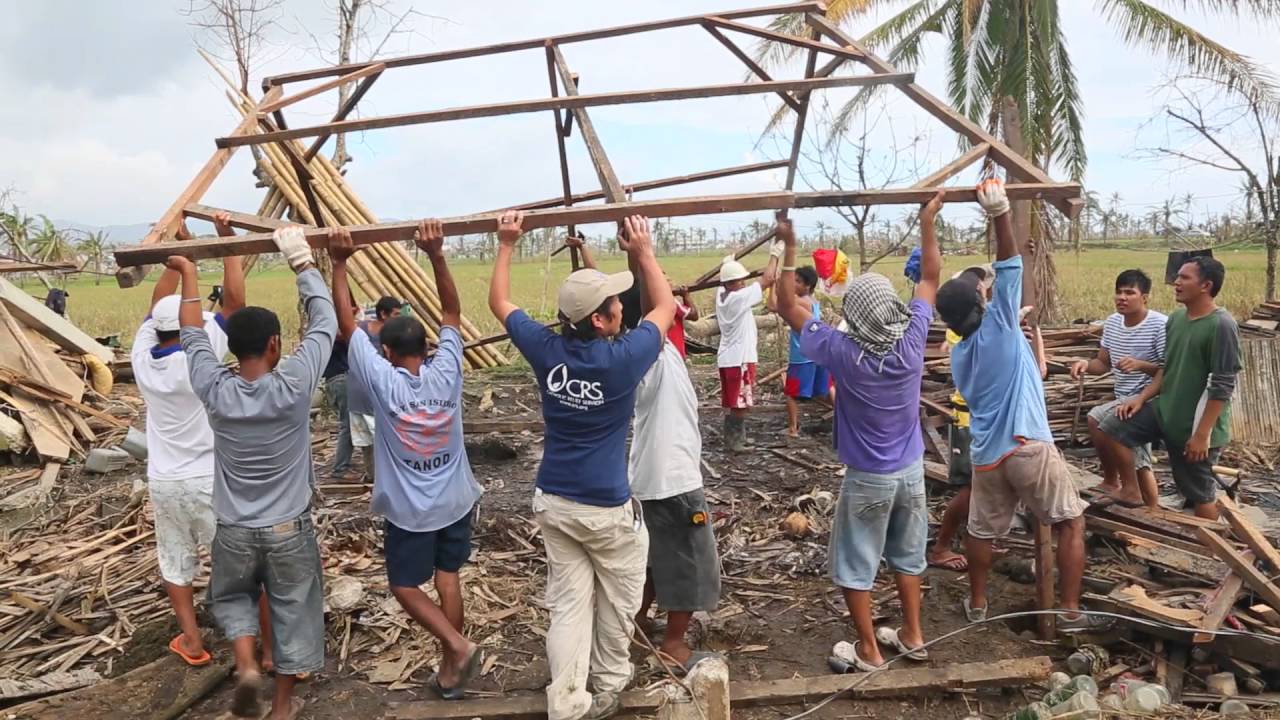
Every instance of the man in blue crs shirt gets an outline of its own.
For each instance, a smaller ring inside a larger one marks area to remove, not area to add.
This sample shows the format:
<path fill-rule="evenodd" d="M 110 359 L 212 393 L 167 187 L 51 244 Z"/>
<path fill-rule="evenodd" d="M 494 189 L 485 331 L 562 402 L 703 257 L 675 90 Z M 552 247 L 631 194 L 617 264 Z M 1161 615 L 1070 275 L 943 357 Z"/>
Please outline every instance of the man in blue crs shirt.
<path fill-rule="evenodd" d="M 432 265 L 442 309 L 438 350 L 428 363 L 426 329 L 416 317 L 395 315 L 382 323 L 379 339 L 381 354 L 362 328 L 356 327 L 347 277 L 347 259 L 355 252 L 349 231 L 342 227 L 329 230 L 329 251 L 333 264 L 333 295 L 341 333 L 352 337 L 348 349 L 349 383 L 367 398 L 374 415 L 374 485 L 371 510 L 385 518 L 384 551 L 389 584 L 393 595 L 408 614 L 440 640 L 444 659 L 429 684 L 444 700 L 461 700 L 482 659 L 478 646 L 463 635 L 464 617 L 459 571 L 470 555 L 473 510 L 483 491 L 472 475 L 463 440 L 462 398 L 463 342 L 460 334 L 461 308 L 458 292 L 443 253 L 443 230 L 439 220 L 420 221 L 415 241 Z M 440 606 L 418 587 L 434 577 Z"/>
<path fill-rule="evenodd" d="M 550 720 L 596 720 L 613 716 L 620 708 L 619 696 L 633 677 L 629 646 L 645 583 L 649 538 L 628 483 L 626 439 L 634 408 L 636 388 L 657 358 L 676 311 L 672 291 L 654 255 L 646 217 L 627 217 L 617 242 L 639 273 L 624 272 L 609 275 L 594 269 L 577 270 L 560 286 L 558 304 L 562 329 L 559 335 L 536 322 L 510 300 L 510 264 L 522 230 L 523 213 L 508 212 L 499 217 L 499 247 L 490 287 L 489 306 L 531 366 L 540 388 L 545 425 L 544 452 L 537 474 L 533 508 L 546 547 L 548 574 L 545 601 L 552 618 L 546 641 L 551 680 L 547 690 L 547 714 Z M 622 305 L 617 296 L 639 281 L 652 309 L 635 329 L 623 334 Z"/>

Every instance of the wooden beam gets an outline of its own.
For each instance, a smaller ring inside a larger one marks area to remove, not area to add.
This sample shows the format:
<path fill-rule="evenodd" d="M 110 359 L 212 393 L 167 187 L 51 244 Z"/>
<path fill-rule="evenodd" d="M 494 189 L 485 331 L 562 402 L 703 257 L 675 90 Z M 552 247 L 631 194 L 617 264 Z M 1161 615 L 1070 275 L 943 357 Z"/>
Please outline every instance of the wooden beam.
<path fill-rule="evenodd" d="M 1270 582 L 1266 575 L 1257 569 L 1251 560 L 1238 551 L 1229 543 L 1211 530 L 1202 527 L 1197 529 L 1197 535 L 1211 551 L 1227 564 L 1259 597 L 1274 609 L 1280 612 L 1280 588 Z"/>
<path fill-rule="evenodd" d="M 386 69 L 386 65 L 380 62 L 362 67 L 349 73 L 324 82 L 289 96 L 280 98 L 260 106 L 256 111 L 260 114 L 273 113 L 298 102 L 339 87 L 345 84 L 361 80 L 380 73 Z"/>
<path fill-rule="evenodd" d="M 192 204 L 185 207 L 183 212 L 186 217 L 204 220 L 212 223 L 216 214 L 224 212 L 229 216 L 229 224 L 233 227 L 254 232 L 271 232 L 277 228 L 286 226 L 294 223 L 281 219 L 243 213 L 200 204 Z"/>
<path fill-rule="evenodd" d="M 787 160 L 775 160 L 765 162 L 742 165 L 704 172 L 645 181 L 625 185 L 624 189 L 634 192 L 638 192 L 699 182 L 750 173 L 782 168 L 787 166 Z M 605 196 L 603 190 L 573 194 L 570 198 L 571 202 L 566 203 L 563 198 L 549 198 L 513 206 L 509 209 L 533 210 L 568 206 L 603 199 Z"/>
<path fill-rule="evenodd" d="M 933 187 L 940 186 L 973 164 L 986 156 L 990 149 L 990 143 L 983 142 L 976 145 L 937 171 L 917 182 L 916 187 Z"/>
<path fill-rule="evenodd" d="M 1243 580 L 1239 575 L 1229 572 L 1207 604 L 1204 619 L 1199 627 L 1203 630 L 1210 631 L 1219 629 L 1227 616 L 1231 612 L 1243 589 Z M 1208 632 L 1200 632 L 1193 635 L 1193 643 L 1198 644 L 1211 643 L 1214 639 L 1214 635 Z"/>
<path fill-rule="evenodd" d="M 758 63 L 728 38 L 712 23 L 706 22 L 702 27 L 717 40 L 752 71 L 756 76 L 765 81 L 771 81 L 775 80 Z M 794 110 L 798 112 L 801 107 L 800 103 L 788 93 L 778 93 L 779 97 Z"/>
<path fill-rule="evenodd" d="M 1271 544 L 1260 530 L 1244 516 L 1239 507 L 1229 496 L 1223 495 L 1218 500 L 1217 505 L 1236 536 L 1255 553 L 1256 557 L 1268 564 L 1273 572 L 1280 572 L 1280 552 Z"/>
<path fill-rule="evenodd" d="M 903 92 L 925 110 L 975 145 L 983 143 L 989 144 L 991 157 L 1012 175 L 1013 179 L 1050 185 L 1053 181 L 1045 172 L 961 114 L 914 82 L 898 85 Z M 889 73 L 894 71 L 892 65 L 872 53 L 823 16 L 815 13 L 806 13 L 806 22 L 832 40 L 861 53 L 859 60 L 877 73 Z M 1077 197 L 1050 200 L 1068 218 L 1075 218 L 1083 207 L 1083 202 Z"/>
<path fill-rule="evenodd" d="M 722 28 L 750 35 L 774 42 L 786 44 L 816 52 L 822 52 L 846 59 L 862 60 L 864 55 L 861 51 L 822 43 L 819 38 L 812 38 L 808 39 L 776 32 L 747 24 L 731 21 L 722 17 L 708 16 L 706 22 Z"/>
<path fill-rule="evenodd" d="M 331 119 L 331 123 L 341 122 L 351 113 L 362 98 L 381 75 L 381 71 L 367 77 L 360 83 Z M 318 153 L 331 135 L 331 132 L 318 136 L 304 154 L 304 160 L 310 162 Z"/>
<path fill-rule="evenodd" d="M 90 354 L 107 363 L 113 362 L 116 356 L 113 350 L 98 342 L 65 318 L 49 309 L 42 303 L 17 286 L 0 277 L 0 300 L 7 308 L 24 326 L 33 330 L 53 342 L 61 348 L 78 355 Z"/>
<path fill-rule="evenodd" d="M 519 51 L 540 49 L 548 42 L 560 45 L 700 24 L 708 15 L 695 15 L 558 35 L 455 50 L 382 59 L 378 61 L 390 68 L 426 64 Z M 325 77 L 348 74 L 371 63 L 354 63 L 295 72 L 268 77 L 263 80 L 263 88 Z M 714 13 L 725 20 L 825 10 L 822 2 L 801 2 Z"/>
<path fill-rule="evenodd" d="M 192 203 L 199 201 L 235 152 L 234 146 L 217 149 L 188 185 L 179 195 L 139 244 L 148 245 L 170 241 L 175 235 L 182 220 L 182 209 Z M 146 269 L 142 267 L 121 267 L 116 274 L 117 283 L 124 288 L 136 286 L 146 275 Z M 254 132 L 257 125 L 256 114 L 250 112 L 232 132 L 231 136 L 236 137 Z M 284 88 L 273 88 L 265 93 L 261 102 L 271 102 L 282 94 Z"/>
<path fill-rule="evenodd" d="M 812 93 L 806 92 L 799 95 L 800 109 L 796 114 L 796 121 L 794 129 L 787 173 L 784 187 L 788 190 L 793 190 L 804 133 Z M 805 79 L 812 79 L 816 66 L 817 52 L 811 49 L 806 62 Z M 818 35 L 815 30 L 812 35 L 817 39 Z"/>
<path fill-rule="evenodd" d="M 735 260 L 739 260 L 748 255 L 767 242 L 775 237 L 777 230 L 775 226 L 761 236 L 736 251 L 733 256 Z M 702 285 L 710 281 L 717 276 L 721 265 L 718 262 L 716 265 L 701 275 L 690 285 L 695 286 Z"/>
<path fill-rule="evenodd" d="M 349 120 L 255 135 L 233 135 L 215 139 L 220 149 L 337 133 L 466 119 L 591 107 L 794 91 L 809 91 L 821 89 L 886 84 L 909 84 L 914 77 L 912 73 L 887 73 L 844 77 L 750 83 L 739 83 L 666 89 L 605 93 L 556 98 L 545 98 Z"/>
<path fill-rule="evenodd" d="M 1034 543 L 1035 555 L 1034 570 L 1037 610 L 1048 611 L 1057 607 L 1054 579 L 1055 556 L 1052 529 L 1047 525 L 1037 521 L 1034 530 Z M 1055 615 L 1046 612 L 1037 616 L 1037 635 L 1041 641 L 1052 641 L 1055 634 Z"/>
<path fill-rule="evenodd" d="M 567 157 L 566 139 L 568 135 L 568 128 L 560 110 L 556 108 L 553 112 L 562 187 L 562 199 L 557 205 L 570 206 L 574 205 L 570 173 Z M 550 90 L 552 98 L 559 97 L 557 74 L 557 54 L 553 46 L 549 44 L 545 47 L 545 56 Z M 570 254 L 574 271 L 578 269 L 580 258 L 575 248 Z M 567 235 L 576 235 L 576 228 L 572 225 L 567 228 Z M 576 78 L 571 76 L 567 81 L 576 90 Z"/>
<path fill-rule="evenodd" d="M 73 263 L 67 262 L 55 262 L 47 263 L 14 261 L 16 262 L 0 262 L 0 274 L 49 271 L 57 272 L 68 271 L 79 271 L 80 267 Z"/>
<path fill-rule="evenodd" d="M 1051 670 L 1050 658 L 1041 656 L 982 663 L 954 664 L 928 668 L 890 669 L 876 672 L 764 681 L 740 681 L 728 683 L 732 708 L 796 704 L 817 701 L 841 692 L 851 697 L 905 697 L 924 692 L 979 688 L 1007 687 L 1044 681 Z M 411 720 L 473 718 L 503 718 L 508 720 L 546 717 L 545 693 L 524 695 L 457 701 L 418 701 L 391 703 L 386 717 L 398 720 Z M 633 689 L 620 695 L 623 711 L 633 713 L 654 712 L 665 700 L 665 694 Z"/>
<path fill-rule="evenodd" d="M 677 217 L 735 212 L 852 205 L 921 204 L 930 200 L 937 191 L 933 189 L 902 189 L 804 193 L 772 192 L 626 202 L 606 205 L 528 211 L 525 216 L 524 229 L 619 221 L 629 214 L 641 214 L 650 217 Z M 202 238 L 165 247 L 137 246 L 117 248 L 112 252 L 120 267 L 161 262 L 174 253 L 198 260 L 237 255 L 269 253 L 277 251 L 270 234 L 257 233 L 231 238 Z M 406 222 L 348 226 L 356 244 L 412 240 L 418 222 Z M 442 220 L 446 236 L 496 232 L 498 214 L 488 213 Z M 1078 183 L 1044 186 L 1033 184 L 1013 184 L 1005 187 L 1010 199 L 1074 196 L 1081 192 Z M 944 188 L 944 202 L 976 203 L 976 191 L 972 188 Z M 322 249 L 328 245 L 325 229 L 307 228 L 306 236 L 313 247 Z M 757 240 L 750 249 L 762 244 L 772 235 Z"/>

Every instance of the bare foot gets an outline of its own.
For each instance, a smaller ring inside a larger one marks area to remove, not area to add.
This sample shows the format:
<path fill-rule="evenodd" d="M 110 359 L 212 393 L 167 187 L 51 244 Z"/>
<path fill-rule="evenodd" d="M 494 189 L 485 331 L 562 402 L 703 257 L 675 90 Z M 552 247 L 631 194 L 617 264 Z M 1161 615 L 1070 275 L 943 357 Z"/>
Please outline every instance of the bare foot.
<path fill-rule="evenodd" d="M 258 717 L 261 713 L 258 696 L 261 683 L 261 674 L 256 671 L 247 671 L 238 677 L 233 693 L 231 711 L 232 715 L 240 717 Z"/>
<path fill-rule="evenodd" d="M 273 704 L 271 715 L 272 720 L 295 720 L 299 715 L 304 703 L 303 698 L 291 697 L 288 707 L 277 707 Z"/>
<path fill-rule="evenodd" d="M 800 433 L 798 428 L 788 428 L 784 433 L 786 437 L 791 438 L 800 438 Z"/>

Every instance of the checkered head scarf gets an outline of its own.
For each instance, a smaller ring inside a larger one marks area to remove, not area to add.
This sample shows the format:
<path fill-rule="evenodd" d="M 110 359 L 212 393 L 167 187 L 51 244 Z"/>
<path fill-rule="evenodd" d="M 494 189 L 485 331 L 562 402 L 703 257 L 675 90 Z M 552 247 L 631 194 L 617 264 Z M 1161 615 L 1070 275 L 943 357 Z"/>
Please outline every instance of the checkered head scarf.
<path fill-rule="evenodd" d="M 877 273 L 864 273 L 851 280 L 843 299 L 842 314 L 848 326 L 848 335 L 857 342 L 864 352 L 883 359 L 892 351 L 896 342 L 904 336 L 912 313 L 898 296 L 889 279 Z"/>

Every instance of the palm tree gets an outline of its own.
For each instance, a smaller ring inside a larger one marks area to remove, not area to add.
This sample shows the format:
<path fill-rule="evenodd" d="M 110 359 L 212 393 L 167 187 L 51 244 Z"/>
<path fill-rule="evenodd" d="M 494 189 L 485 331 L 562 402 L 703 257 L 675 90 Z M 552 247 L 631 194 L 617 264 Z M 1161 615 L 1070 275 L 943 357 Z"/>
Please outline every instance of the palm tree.
<path fill-rule="evenodd" d="M 108 233 L 102 229 L 91 233 L 86 232 L 84 237 L 76 246 L 86 263 L 93 265 L 95 272 L 95 285 L 100 285 L 102 274 L 102 267 L 109 245 L 107 241 Z"/>
<path fill-rule="evenodd" d="M 829 0 L 827 17 L 838 23 L 850 22 L 878 10 L 895 9 L 899 11 L 862 38 L 863 44 L 886 53 L 889 62 L 909 69 L 919 64 L 925 49 L 922 41 L 932 32 L 947 38 L 948 95 L 955 109 L 997 134 L 1039 167 L 1062 166 L 1074 180 L 1082 180 L 1087 163 L 1082 120 L 1082 101 L 1060 15 L 1060 0 Z M 1280 89 L 1270 72 L 1249 58 L 1235 52 L 1155 6 L 1154 0 L 1094 0 L 1094 9 L 1125 44 L 1164 55 L 1172 63 L 1202 75 L 1225 80 L 1231 88 L 1280 113 Z M 1272 20 L 1280 18 L 1280 4 L 1258 0 L 1158 0 L 1162 4 L 1183 8 L 1195 4 L 1218 15 L 1237 19 Z M 830 135 L 838 137 L 876 89 L 869 88 L 856 94 L 834 117 Z M 801 36 L 807 31 L 802 15 L 779 16 L 770 26 L 775 31 Z M 774 43 L 759 52 L 763 60 L 777 64 L 798 54 L 796 46 Z M 1038 219 L 1045 214 L 1015 210 L 1015 218 L 1022 216 L 1032 239 L 1041 240 L 1045 229 Z M 1055 296 L 1053 277 L 1047 274 L 1036 293 L 1044 310 Z M 775 124 L 790 110 L 783 104 L 775 115 Z"/>
<path fill-rule="evenodd" d="M 52 263 L 74 260 L 76 256 L 75 250 L 65 232 L 55 227 L 51 220 L 43 215 L 39 215 L 42 225 L 32 239 L 33 251 L 36 259 L 41 262 Z"/>

